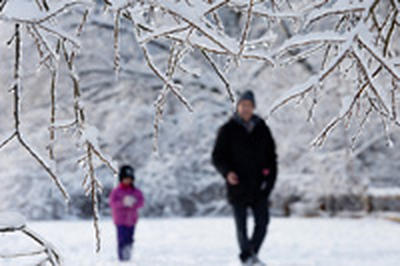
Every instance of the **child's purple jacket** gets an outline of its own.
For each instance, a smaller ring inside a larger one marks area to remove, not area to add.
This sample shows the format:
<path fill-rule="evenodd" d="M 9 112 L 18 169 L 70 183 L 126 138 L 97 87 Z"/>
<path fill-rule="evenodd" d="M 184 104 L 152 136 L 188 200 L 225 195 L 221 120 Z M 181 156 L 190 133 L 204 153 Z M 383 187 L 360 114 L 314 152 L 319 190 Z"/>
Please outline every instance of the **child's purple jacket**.
<path fill-rule="evenodd" d="M 144 198 L 142 193 L 139 189 L 132 187 L 125 187 L 120 185 L 114 189 L 111 193 L 109 198 L 109 202 L 112 210 L 112 214 L 113 220 L 116 225 L 133 226 L 137 223 L 138 217 L 138 209 L 144 206 Z M 137 200 L 132 207 L 127 207 L 123 205 L 123 200 L 125 196 L 132 196 Z"/>

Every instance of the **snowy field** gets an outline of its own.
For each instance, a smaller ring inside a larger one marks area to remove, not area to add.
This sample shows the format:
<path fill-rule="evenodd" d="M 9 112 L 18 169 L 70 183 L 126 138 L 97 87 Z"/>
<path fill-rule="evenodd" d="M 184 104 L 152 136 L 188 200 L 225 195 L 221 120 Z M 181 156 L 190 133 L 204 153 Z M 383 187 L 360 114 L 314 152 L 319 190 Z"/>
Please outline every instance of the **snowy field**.
<path fill-rule="evenodd" d="M 68 266 L 109 266 L 113 265 L 152 266 L 184 266 L 188 265 L 223 266 L 239 265 L 236 258 L 237 254 L 237 248 L 234 233 L 233 221 L 229 218 L 195 218 L 193 219 L 142 219 L 137 228 L 136 241 L 133 262 L 123 264 L 119 264 L 116 259 L 115 244 L 115 231 L 111 221 L 107 220 L 101 222 L 102 238 L 102 249 L 99 255 L 94 255 L 94 242 L 91 221 L 51 222 L 29 222 L 30 227 L 54 243 L 64 256 L 64 263 Z M 268 238 L 259 256 L 270 265 L 289 266 L 304 266 L 308 265 L 329 266 L 398 266 L 400 261 L 400 224 L 388 221 L 370 218 L 360 219 L 333 219 L 273 218 L 270 225 Z M 17 251 L 32 249 L 32 244 L 14 234 L 0 234 L 0 255 L 12 250 Z M 0 260 L 0 266 L 14 266 L 33 265 L 32 258 L 28 259 Z"/>

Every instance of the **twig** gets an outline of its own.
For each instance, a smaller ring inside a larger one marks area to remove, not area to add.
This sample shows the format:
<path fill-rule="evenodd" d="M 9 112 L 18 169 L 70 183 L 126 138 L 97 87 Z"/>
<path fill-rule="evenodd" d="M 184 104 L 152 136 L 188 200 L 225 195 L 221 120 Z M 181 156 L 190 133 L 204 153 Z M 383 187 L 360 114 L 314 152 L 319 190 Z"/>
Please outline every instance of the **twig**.
<path fill-rule="evenodd" d="M 323 18 L 334 15 L 345 15 L 349 13 L 363 12 L 367 8 L 363 7 L 347 7 L 349 8 L 344 8 L 341 10 L 328 10 L 324 13 L 321 13 L 317 16 L 313 18 L 309 21 L 308 22 L 305 27 L 307 27 L 317 21 Z"/>
<path fill-rule="evenodd" d="M 239 49 L 238 57 L 239 59 L 243 52 L 245 47 L 245 43 L 248 37 L 250 26 L 252 18 L 252 13 L 254 5 L 254 1 L 256 0 L 249 0 L 249 3 L 247 13 L 247 18 L 246 23 L 244 29 L 242 33 L 241 39 L 239 45 Z"/>
<path fill-rule="evenodd" d="M 395 79 L 392 79 L 392 87 L 391 94 L 392 112 L 392 118 L 393 120 L 397 120 L 397 109 L 396 98 L 396 94 L 398 87 L 396 82 Z"/>
<path fill-rule="evenodd" d="M 101 248 L 101 241 L 100 234 L 99 221 L 98 202 L 97 193 L 98 187 L 98 183 L 96 179 L 94 169 L 92 157 L 93 147 L 88 141 L 87 144 L 87 160 L 89 168 L 90 187 L 90 191 L 92 204 L 93 216 L 93 220 L 95 232 L 96 242 L 96 252 L 99 252 Z"/>
<path fill-rule="evenodd" d="M 76 36 L 79 37 L 80 37 L 83 31 L 84 26 L 87 22 L 89 14 L 89 10 L 87 8 L 84 13 L 80 24 L 78 28 L 77 29 Z"/>
<path fill-rule="evenodd" d="M 9 0 L 2 0 L 0 3 L 0 14 L 2 12 L 8 1 Z"/>
<path fill-rule="evenodd" d="M 202 50 L 201 51 L 203 55 L 210 64 L 221 80 L 225 85 L 225 87 L 228 93 L 230 99 L 234 104 L 235 100 L 235 97 L 232 89 L 229 82 L 226 78 L 225 76 L 212 59 L 207 53 L 206 51 Z"/>
<path fill-rule="evenodd" d="M 15 131 L 13 134 L 0 144 L 0 149 L 2 149 L 4 147 L 11 141 L 16 137 L 17 133 Z"/>
<path fill-rule="evenodd" d="M 17 258 L 22 257 L 32 256 L 39 255 L 46 252 L 44 251 L 46 250 L 37 250 L 39 251 L 34 251 L 27 253 L 19 253 L 8 255 L 4 254 L 6 255 L 0 254 L 0 258 L 5 259 Z"/>
<path fill-rule="evenodd" d="M 51 83 L 50 92 L 51 102 L 50 121 L 50 125 L 54 125 L 56 120 L 56 91 L 57 73 L 56 71 L 52 71 L 51 76 Z M 49 155 L 50 159 L 53 160 L 55 159 L 54 151 L 55 131 L 54 127 L 49 127 L 50 136 Z"/>
<path fill-rule="evenodd" d="M 20 77 L 20 71 L 22 56 L 22 43 L 20 33 L 20 25 L 16 23 L 15 28 L 15 55 L 14 78 L 15 84 L 13 89 L 14 97 L 14 118 L 15 124 L 16 136 L 19 142 L 22 146 L 41 166 L 49 175 L 66 200 L 66 202 L 69 202 L 69 196 L 65 188 L 62 183 L 59 179 L 53 172 L 47 164 L 41 159 L 39 155 L 34 152 L 31 148 L 25 141 L 22 136 L 20 132 L 20 119 L 19 115 L 20 111 L 20 90 L 21 84 Z"/>
<path fill-rule="evenodd" d="M 271 114 L 275 112 L 276 110 L 285 105 L 289 102 L 299 97 L 302 97 L 308 93 L 314 88 L 315 84 L 319 83 L 325 80 L 341 63 L 348 55 L 351 49 L 350 45 L 348 48 L 344 50 L 341 54 L 337 56 L 333 63 L 326 69 L 324 70 L 316 76 L 312 77 L 304 84 L 304 88 L 300 90 L 293 93 L 293 94 L 286 97 L 281 100 L 278 101 L 278 103 L 274 104 L 269 113 Z"/>
<path fill-rule="evenodd" d="M 372 113 L 373 109 L 374 108 L 370 107 L 369 108 L 365 114 L 365 115 L 358 128 L 357 133 L 353 136 L 351 140 L 352 144 L 352 150 L 356 149 L 355 148 L 355 144 L 358 138 L 361 134 L 368 119 L 370 114 Z"/>
<path fill-rule="evenodd" d="M 360 46 L 366 49 L 372 56 L 373 57 L 389 72 L 396 80 L 400 80 L 400 78 L 399 74 L 388 65 L 386 61 L 374 52 L 373 49 L 371 49 L 367 43 L 363 41 L 359 36 L 357 39 L 357 40 Z"/>
<path fill-rule="evenodd" d="M 63 195 L 67 203 L 68 203 L 70 199 L 69 195 L 64 186 L 58 178 L 53 172 L 47 164 L 37 155 L 23 139 L 19 133 L 17 136 L 20 143 L 28 152 L 42 167 L 49 175 L 50 176 L 57 187 Z"/>
<path fill-rule="evenodd" d="M 47 255 L 49 262 L 54 266 L 61 266 L 62 262 L 62 259 L 60 255 L 56 249 L 48 242 L 43 239 L 36 233 L 31 230 L 27 227 L 24 227 L 24 228 L 20 230 L 26 235 L 28 236 L 44 248 L 44 251 Z"/>
<path fill-rule="evenodd" d="M 38 19 L 30 19 L 32 20 L 19 18 L 9 17 L 3 17 L 3 20 L 14 22 L 20 24 L 31 24 L 42 25 L 43 23 L 48 21 L 61 14 L 70 9 L 74 6 L 79 5 L 87 5 L 87 3 L 79 1 L 74 1 L 76 2 L 71 2 L 66 4 L 52 13 L 42 18 Z M 1 21 L 1 16 L 0 19 Z"/>
<path fill-rule="evenodd" d="M 71 43 L 75 48 L 79 48 L 80 47 L 79 43 L 78 43 L 74 40 L 63 34 L 55 30 L 41 24 L 39 24 L 36 26 L 56 36 L 61 39 L 65 40 Z"/>
<path fill-rule="evenodd" d="M 356 60 L 363 74 L 367 80 L 371 88 L 371 89 L 375 95 L 381 106 L 382 107 L 384 108 L 385 112 L 388 112 L 389 110 L 379 93 L 378 90 L 374 84 L 371 76 L 370 75 L 366 65 L 365 65 L 363 61 L 356 51 L 353 51 L 352 54 Z"/>
<path fill-rule="evenodd" d="M 227 52 L 227 53 L 234 54 L 234 52 L 232 51 L 225 45 L 219 40 L 210 34 L 200 26 L 193 22 L 189 19 L 178 13 L 163 6 L 160 6 L 161 9 L 171 14 L 172 16 L 180 18 L 182 20 L 200 32 L 207 38 L 221 48 Z"/>
<path fill-rule="evenodd" d="M 120 61 L 119 42 L 119 33 L 120 15 L 121 10 L 118 10 L 115 15 L 114 20 L 114 65 L 115 75 L 117 79 L 119 74 L 120 68 Z"/>
<path fill-rule="evenodd" d="M 93 146 L 92 145 L 92 150 L 95 155 L 115 174 L 119 173 L 118 172 L 118 170 L 114 167 L 112 165 L 109 160 L 108 160 Z"/>
<path fill-rule="evenodd" d="M 167 97 L 169 91 L 168 86 L 164 85 L 155 103 L 155 108 L 156 108 L 154 121 L 153 125 L 154 129 L 153 138 L 153 151 L 157 154 L 158 154 L 159 148 L 158 142 L 159 136 L 159 131 L 160 125 L 163 115 L 164 110 L 164 106 L 166 102 L 166 95 Z M 177 55 L 175 52 L 176 47 L 176 43 L 174 43 L 171 47 L 171 49 L 168 61 L 167 73 L 166 74 L 168 81 L 172 81 L 171 80 L 176 68 L 175 67 L 177 63 L 177 58 L 176 60 Z"/>
<path fill-rule="evenodd" d="M 169 35 L 178 33 L 183 32 L 191 28 L 191 26 L 186 25 L 186 26 L 169 29 L 165 31 L 158 33 L 151 34 L 144 39 L 140 40 L 139 41 L 140 44 L 148 43 L 149 42 L 156 39 L 160 38 L 164 36 L 168 36 Z"/>
<path fill-rule="evenodd" d="M 177 97 L 185 106 L 190 112 L 193 112 L 193 109 L 190 104 L 186 99 L 181 93 L 177 87 L 176 89 L 176 85 L 168 81 L 159 71 L 155 66 L 153 63 L 145 46 L 142 46 L 142 50 L 146 61 L 151 70 L 157 75 L 164 83 Z"/>
<path fill-rule="evenodd" d="M 391 38 L 395 28 L 395 23 L 397 19 L 398 13 L 399 15 L 399 10 L 396 10 L 394 13 L 391 25 L 386 37 L 385 42 L 383 53 L 383 56 L 386 57 L 388 53 L 390 41 Z"/>
<path fill-rule="evenodd" d="M 226 0 L 224 1 L 223 1 L 217 4 L 208 10 L 204 13 L 205 16 L 212 13 L 216 11 L 222 7 L 230 2 L 232 0 Z"/>

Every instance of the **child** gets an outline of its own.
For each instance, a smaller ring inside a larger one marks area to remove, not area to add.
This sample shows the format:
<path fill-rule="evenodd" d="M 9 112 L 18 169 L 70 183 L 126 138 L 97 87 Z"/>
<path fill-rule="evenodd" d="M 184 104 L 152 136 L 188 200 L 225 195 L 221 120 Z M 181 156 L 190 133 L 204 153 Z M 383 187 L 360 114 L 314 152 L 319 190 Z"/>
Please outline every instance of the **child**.
<path fill-rule="evenodd" d="M 120 167 L 119 177 L 120 185 L 112 190 L 109 200 L 112 211 L 113 220 L 117 228 L 118 246 L 118 256 L 120 261 L 126 261 L 130 260 L 135 226 L 138 220 L 138 209 L 144 206 L 144 198 L 142 192 L 134 186 L 134 182 L 135 178 L 134 173 L 134 169 L 128 165 Z"/>

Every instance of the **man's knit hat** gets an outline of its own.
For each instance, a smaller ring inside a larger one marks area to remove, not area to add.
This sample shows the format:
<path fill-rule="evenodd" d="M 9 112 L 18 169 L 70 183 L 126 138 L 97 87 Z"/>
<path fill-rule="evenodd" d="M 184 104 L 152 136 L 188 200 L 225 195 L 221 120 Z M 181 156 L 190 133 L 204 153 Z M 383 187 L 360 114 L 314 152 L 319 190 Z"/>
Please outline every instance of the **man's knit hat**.
<path fill-rule="evenodd" d="M 238 103 L 239 103 L 244 100 L 248 100 L 252 102 L 255 108 L 256 104 L 256 102 L 254 94 L 251 90 L 248 90 L 246 91 L 240 95 L 240 97 L 238 101 Z"/>

